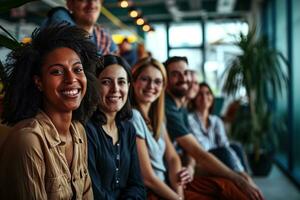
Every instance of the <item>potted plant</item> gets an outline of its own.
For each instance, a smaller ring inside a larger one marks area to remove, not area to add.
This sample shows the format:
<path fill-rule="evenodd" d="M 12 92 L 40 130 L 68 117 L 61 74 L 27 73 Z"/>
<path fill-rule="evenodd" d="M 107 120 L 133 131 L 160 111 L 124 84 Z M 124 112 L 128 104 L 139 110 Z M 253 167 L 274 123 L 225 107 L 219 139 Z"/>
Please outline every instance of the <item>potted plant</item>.
<path fill-rule="evenodd" d="M 264 165 L 266 162 L 266 156 L 272 152 L 276 143 L 276 130 L 278 130 L 274 122 L 275 117 L 272 103 L 283 91 L 287 84 L 287 76 L 284 68 L 287 63 L 282 54 L 275 49 L 269 46 L 267 37 L 261 36 L 257 34 L 256 27 L 249 29 L 249 33 L 245 35 L 241 33 L 236 44 L 241 49 L 241 54 L 235 57 L 225 72 L 225 78 L 223 90 L 226 94 L 235 96 L 241 89 L 245 89 L 248 104 L 240 108 L 232 125 L 231 134 L 234 138 L 240 141 L 245 147 L 248 154 L 251 155 L 249 161 L 255 175 L 254 165 L 260 163 L 260 159 L 264 157 Z M 266 169 L 264 173 L 268 173 L 271 169 Z M 258 175 L 262 175 L 259 171 Z"/>

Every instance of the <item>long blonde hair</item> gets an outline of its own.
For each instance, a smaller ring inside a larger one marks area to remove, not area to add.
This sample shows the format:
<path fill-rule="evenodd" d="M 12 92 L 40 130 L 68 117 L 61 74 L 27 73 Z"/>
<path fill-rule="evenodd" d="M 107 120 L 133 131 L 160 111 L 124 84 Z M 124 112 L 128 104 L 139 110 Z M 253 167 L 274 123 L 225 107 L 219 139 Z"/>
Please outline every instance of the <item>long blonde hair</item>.
<path fill-rule="evenodd" d="M 140 60 L 133 66 L 132 71 L 133 82 L 135 82 L 143 70 L 147 67 L 152 66 L 156 68 L 161 72 L 163 79 L 163 88 L 157 100 L 154 101 L 151 105 L 149 113 L 149 118 L 147 117 L 147 113 L 143 112 L 134 97 L 132 100 L 132 104 L 134 108 L 138 109 L 141 113 L 149 129 L 153 131 L 153 137 L 157 140 L 160 136 L 160 130 L 164 121 L 165 113 L 165 103 L 164 101 L 165 95 L 164 91 L 166 87 L 167 81 L 167 74 L 165 68 L 160 62 L 155 59 L 151 57 L 147 57 Z"/>

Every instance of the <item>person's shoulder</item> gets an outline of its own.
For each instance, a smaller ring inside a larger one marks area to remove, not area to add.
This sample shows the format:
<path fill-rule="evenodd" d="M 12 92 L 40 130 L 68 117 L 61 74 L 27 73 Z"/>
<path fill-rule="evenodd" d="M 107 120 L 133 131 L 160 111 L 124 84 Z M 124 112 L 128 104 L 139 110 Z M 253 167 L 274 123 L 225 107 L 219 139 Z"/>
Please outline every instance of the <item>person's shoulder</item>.
<path fill-rule="evenodd" d="M 137 120 L 142 118 L 142 116 L 140 112 L 139 110 L 138 112 L 138 110 L 134 108 L 133 110 L 132 108 L 132 120 Z"/>
<path fill-rule="evenodd" d="M 50 10 L 47 14 L 48 17 L 51 17 L 55 15 L 66 15 L 71 16 L 71 14 L 65 7 L 59 6 L 57 7 L 55 7 Z"/>
<path fill-rule="evenodd" d="M 197 117 L 198 117 L 196 112 L 188 112 L 187 115 L 188 119 L 190 122 L 193 121 L 197 121 Z"/>
<path fill-rule="evenodd" d="M 222 123 L 222 120 L 219 116 L 215 115 L 209 115 L 211 121 L 212 119 L 213 121 L 218 123 Z"/>
<path fill-rule="evenodd" d="M 120 122 L 121 125 L 126 131 L 132 129 L 133 128 L 134 130 L 133 124 L 129 121 L 131 120 L 124 120 Z"/>
<path fill-rule="evenodd" d="M 48 12 L 47 17 L 42 23 L 41 26 L 42 30 L 43 29 L 51 25 L 57 25 L 63 23 L 67 23 L 72 26 L 75 25 L 75 21 L 73 19 L 71 14 L 66 8 L 62 7 L 55 7 Z"/>
<path fill-rule="evenodd" d="M 43 126 L 42 125 L 40 120 L 35 117 L 33 118 L 31 118 L 25 119 L 21 121 L 14 125 L 12 129 L 11 128 L 11 132 L 17 132 L 21 134 L 23 133 L 30 134 L 32 133 L 40 135 L 42 131 Z"/>
<path fill-rule="evenodd" d="M 75 129 L 77 132 L 77 134 L 81 137 L 86 138 L 86 134 L 85 129 L 82 123 L 78 121 L 72 121 L 72 124 Z"/>
<path fill-rule="evenodd" d="M 96 125 L 93 120 L 90 119 L 85 125 L 85 130 L 87 135 L 90 136 L 96 137 L 98 135 L 97 130 L 98 126 L 97 128 Z"/>
<path fill-rule="evenodd" d="M 7 139 L 9 144 L 14 145 L 21 146 L 24 151 L 27 149 L 35 149 L 38 147 L 40 147 L 44 140 L 43 126 L 41 124 L 36 118 L 29 118 L 31 119 L 26 119 L 19 122 L 10 129 Z"/>
<path fill-rule="evenodd" d="M 126 135 L 128 135 L 128 137 L 131 137 L 136 135 L 136 131 L 134 126 L 131 121 L 127 120 L 125 120 L 120 123 L 122 127 L 122 128 Z"/>
<path fill-rule="evenodd" d="M 176 105 L 175 100 L 171 97 L 173 96 L 169 95 L 166 91 L 165 96 L 165 106 L 166 112 L 173 111 L 177 111 L 178 109 Z"/>

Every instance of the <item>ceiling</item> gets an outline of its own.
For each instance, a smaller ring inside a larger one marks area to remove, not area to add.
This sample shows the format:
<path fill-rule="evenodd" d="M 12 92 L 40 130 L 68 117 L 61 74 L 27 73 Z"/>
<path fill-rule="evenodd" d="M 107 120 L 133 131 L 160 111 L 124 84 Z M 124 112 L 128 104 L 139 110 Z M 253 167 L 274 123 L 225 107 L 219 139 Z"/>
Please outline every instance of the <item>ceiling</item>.
<path fill-rule="evenodd" d="M 166 21 L 196 20 L 204 18 L 215 19 L 242 18 L 251 11 L 251 3 L 253 0 L 181 0 L 132 0 L 132 5 L 138 8 L 143 13 L 143 17 L 149 22 Z M 41 0 L 36 2 L 28 3 L 22 8 L 17 9 L 17 12 L 25 13 L 23 17 L 13 17 L 12 11 L 0 14 L 0 18 L 10 21 L 17 21 L 21 18 L 25 18 L 27 22 L 32 22 L 38 24 L 43 20 L 47 13 L 52 7 L 65 5 L 65 0 Z M 118 0 L 104 0 L 104 6 L 107 10 L 120 19 L 123 23 L 128 24 L 133 23 L 133 21 L 128 15 L 128 8 L 120 8 Z M 102 23 L 109 23 L 109 20 L 102 16 L 100 19 Z"/>
<path fill-rule="evenodd" d="M 242 17 L 245 13 L 249 12 L 251 7 L 251 1 L 239 0 L 134 0 L 133 6 L 135 6 L 141 10 L 145 17 L 149 22 L 154 21 L 176 21 L 193 19 L 206 18 L 238 18 Z M 117 0 L 105 0 L 104 4 L 112 13 L 120 17 L 124 22 L 130 21 L 128 14 L 128 9 L 120 8 Z"/>

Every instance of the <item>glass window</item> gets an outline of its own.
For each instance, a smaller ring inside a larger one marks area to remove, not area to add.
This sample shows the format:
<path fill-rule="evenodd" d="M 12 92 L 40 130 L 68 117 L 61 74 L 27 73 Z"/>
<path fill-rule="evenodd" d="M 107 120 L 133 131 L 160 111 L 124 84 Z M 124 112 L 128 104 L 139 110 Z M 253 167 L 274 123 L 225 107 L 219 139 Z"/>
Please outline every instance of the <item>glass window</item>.
<path fill-rule="evenodd" d="M 206 60 L 204 64 L 204 68 L 206 80 L 214 89 L 215 95 L 219 96 L 222 95 L 222 90 L 224 78 L 224 73 L 228 65 L 231 63 L 232 59 L 241 54 L 241 50 L 233 44 L 238 38 L 241 32 L 247 35 L 248 29 L 248 24 L 244 22 L 238 21 L 225 22 L 223 21 L 210 21 L 206 23 L 206 28 L 205 32 L 206 36 Z M 239 96 L 245 96 L 245 91 L 241 88 Z"/>
<path fill-rule="evenodd" d="M 153 24 L 155 31 L 153 32 L 146 33 L 145 38 L 145 43 L 146 49 L 150 51 L 153 57 L 161 62 L 164 62 L 167 58 L 167 37 L 166 26 L 162 24 Z"/>
<path fill-rule="evenodd" d="M 292 72 L 292 76 L 291 80 L 292 80 L 291 86 L 293 99 L 292 109 L 293 121 L 293 130 L 291 130 L 293 135 L 292 141 L 293 143 L 293 152 L 294 174 L 299 184 L 300 182 L 300 155 L 299 157 L 300 151 L 300 127 L 299 123 L 300 115 L 300 103 L 299 105 L 300 99 L 299 87 L 300 83 L 300 58 L 299 54 L 300 48 L 300 37 L 299 39 L 300 31 L 300 13 L 297 9 L 300 5 L 300 1 L 296 0 L 292 0 L 292 12 L 290 13 L 293 13 L 292 20 L 292 28 L 293 33 L 292 42 L 293 43 L 292 47 L 293 55 Z M 280 39 L 282 38 L 277 38 Z"/>
<path fill-rule="evenodd" d="M 201 69 L 202 61 L 203 63 L 202 53 L 200 49 L 188 49 L 184 48 L 182 49 L 171 49 L 169 52 L 170 57 L 173 56 L 186 56 L 188 59 L 189 65 L 189 69 L 192 69 L 198 72 L 200 80 L 203 80 Z"/>
<path fill-rule="evenodd" d="M 202 43 L 202 28 L 200 23 L 199 22 L 195 22 L 193 23 L 183 23 L 185 24 L 179 23 L 172 23 L 169 28 L 169 43 L 171 48 L 176 47 L 191 47 L 200 46 Z"/>
<path fill-rule="evenodd" d="M 272 2 L 277 4 L 275 5 L 276 11 L 276 30 L 274 34 L 273 32 L 273 36 L 276 32 L 275 41 L 275 45 L 278 50 L 283 53 L 283 54 L 287 59 L 287 50 L 288 46 L 287 39 L 287 22 L 286 1 L 277 1 L 279 0 Z M 280 131 L 279 135 L 278 133 L 279 143 L 278 150 L 276 154 L 277 159 L 286 167 L 288 166 L 288 161 L 289 137 L 287 131 Z M 285 116 L 288 111 L 288 91 L 283 91 L 282 95 L 278 96 L 277 101 L 277 110 L 278 116 Z M 268 17 L 271 19 L 272 15 Z M 284 63 L 282 63 L 282 66 L 284 66 Z M 272 25 L 270 20 L 270 25 Z M 270 13 L 267 14 L 271 15 Z"/>
<path fill-rule="evenodd" d="M 245 22 L 238 21 L 232 22 L 214 21 L 212 22 L 207 22 L 206 24 L 206 28 L 205 32 L 206 36 L 206 42 L 211 45 L 213 44 L 217 44 L 232 43 L 236 41 L 236 38 L 239 34 L 241 32 L 245 34 L 248 32 L 248 24 Z"/>

